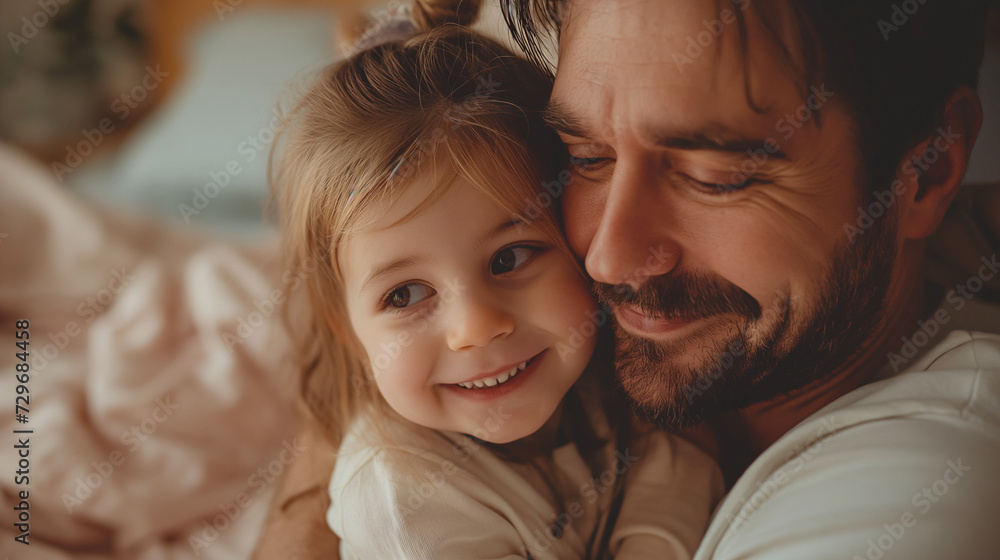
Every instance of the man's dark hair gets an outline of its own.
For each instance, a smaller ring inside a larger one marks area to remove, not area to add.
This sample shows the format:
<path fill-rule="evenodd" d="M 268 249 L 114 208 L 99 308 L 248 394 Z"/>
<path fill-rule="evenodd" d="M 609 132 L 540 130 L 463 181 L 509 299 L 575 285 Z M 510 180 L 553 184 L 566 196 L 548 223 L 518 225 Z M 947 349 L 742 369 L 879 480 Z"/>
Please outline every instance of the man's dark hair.
<path fill-rule="evenodd" d="M 752 8 L 799 78 L 803 91 L 825 84 L 849 108 L 856 121 L 860 152 L 866 168 L 866 187 L 886 184 L 892 179 L 903 153 L 934 134 L 940 122 L 946 100 L 961 85 L 977 88 L 979 68 L 983 58 L 987 4 L 985 0 L 753 0 Z M 536 63 L 543 63 L 544 39 L 554 32 L 558 34 L 564 11 L 571 0 L 509 0 L 503 13 L 514 39 Z M 748 57 L 746 13 L 737 6 L 746 3 L 740 0 L 715 0 L 718 11 L 729 9 L 736 14 L 736 28 L 744 68 Z M 787 6 L 796 25 L 797 44 L 788 45 L 780 38 L 777 11 Z M 749 73 L 745 71 L 744 86 L 750 107 L 762 112 L 750 95 Z"/>

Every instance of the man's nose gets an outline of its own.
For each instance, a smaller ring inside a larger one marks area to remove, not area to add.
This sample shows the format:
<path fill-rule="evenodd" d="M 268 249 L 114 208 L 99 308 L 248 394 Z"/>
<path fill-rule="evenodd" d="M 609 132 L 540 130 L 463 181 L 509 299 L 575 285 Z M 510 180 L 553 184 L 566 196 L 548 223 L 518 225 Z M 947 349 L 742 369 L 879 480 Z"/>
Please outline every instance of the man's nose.
<path fill-rule="evenodd" d="M 655 195 L 660 187 L 655 170 L 636 165 L 625 165 L 621 161 L 608 185 L 608 191 L 595 233 L 588 248 L 585 263 L 587 271 L 595 281 L 610 284 L 627 284 L 637 287 L 650 278 L 668 273 L 676 266 L 680 256 L 680 246 L 669 234 L 672 209 L 666 197 Z"/>
<path fill-rule="evenodd" d="M 448 319 L 450 323 L 447 333 L 447 344 L 452 351 L 457 351 L 485 346 L 494 341 L 504 338 L 513 332 L 515 325 L 514 317 L 505 307 L 502 301 L 489 298 L 487 295 L 466 293 L 451 304 L 452 308 Z"/>

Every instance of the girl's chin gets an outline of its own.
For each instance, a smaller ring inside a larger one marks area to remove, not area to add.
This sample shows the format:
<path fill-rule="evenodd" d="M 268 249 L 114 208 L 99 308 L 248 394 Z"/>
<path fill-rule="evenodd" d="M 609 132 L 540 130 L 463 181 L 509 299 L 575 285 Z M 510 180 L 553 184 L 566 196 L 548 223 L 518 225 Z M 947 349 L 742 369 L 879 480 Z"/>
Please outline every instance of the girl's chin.
<path fill-rule="evenodd" d="M 489 411 L 489 416 L 481 421 L 474 424 L 474 428 L 468 428 L 459 432 L 482 441 L 497 445 L 510 444 L 538 434 L 545 425 L 545 419 L 540 419 L 536 421 L 528 421 L 521 414 L 507 411 L 502 405 Z"/>
<path fill-rule="evenodd" d="M 528 444 L 533 447 L 539 445 L 549 447 L 554 447 L 557 441 L 558 429 L 558 417 L 554 412 L 544 417 L 537 417 L 540 411 L 545 408 L 545 403 L 539 403 L 543 405 L 522 411 L 506 410 L 502 406 L 490 411 L 491 417 L 478 424 L 478 429 L 467 434 L 480 440 L 499 445 L 510 444 L 521 442 Z M 490 427 L 498 428 L 491 431 L 484 429 Z M 502 417 L 504 423 L 498 425 Z"/>

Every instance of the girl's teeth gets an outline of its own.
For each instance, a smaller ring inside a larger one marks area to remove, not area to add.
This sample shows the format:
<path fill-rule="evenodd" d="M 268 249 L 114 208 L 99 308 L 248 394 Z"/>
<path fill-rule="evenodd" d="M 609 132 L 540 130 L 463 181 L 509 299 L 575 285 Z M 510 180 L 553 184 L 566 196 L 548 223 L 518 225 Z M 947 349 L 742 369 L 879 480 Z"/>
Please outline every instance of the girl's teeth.
<path fill-rule="evenodd" d="M 504 383 L 515 377 L 518 373 L 526 368 L 527 360 L 510 370 L 495 377 L 472 381 L 457 384 L 460 386 L 467 389 L 494 387 Z"/>

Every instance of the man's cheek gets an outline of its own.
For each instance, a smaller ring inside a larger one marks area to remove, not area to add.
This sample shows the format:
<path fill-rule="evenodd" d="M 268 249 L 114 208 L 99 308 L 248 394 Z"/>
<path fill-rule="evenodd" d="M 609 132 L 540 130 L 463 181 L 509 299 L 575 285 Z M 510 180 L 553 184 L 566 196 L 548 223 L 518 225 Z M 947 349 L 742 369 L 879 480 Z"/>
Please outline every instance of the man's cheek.
<path fill-rule="evenodd" d="M 577 257 L 581 259 L 585 258 L 590 245 L 600 221 L 601 215 L 600 209 L 587 204 L 571 196 L 567 195 L 563 205 L 565 235 L 570 248 Z"/>

